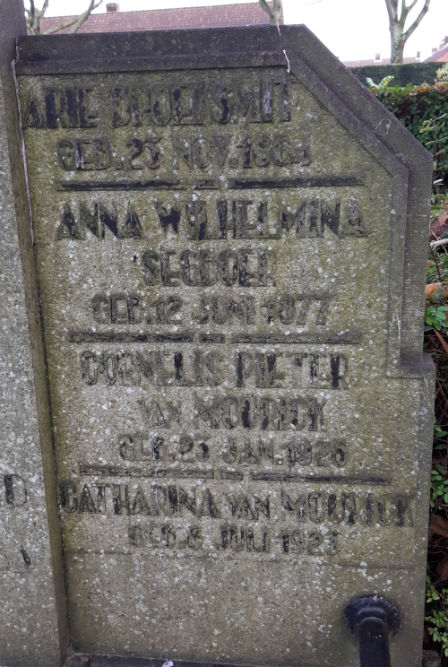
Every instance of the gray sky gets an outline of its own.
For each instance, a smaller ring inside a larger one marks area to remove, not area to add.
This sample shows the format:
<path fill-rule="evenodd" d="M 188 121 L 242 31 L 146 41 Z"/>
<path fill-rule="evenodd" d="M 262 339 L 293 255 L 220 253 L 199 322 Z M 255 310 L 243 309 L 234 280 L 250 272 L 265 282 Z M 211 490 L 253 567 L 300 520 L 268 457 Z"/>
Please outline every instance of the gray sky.
<path fill-rule="evenodd" d="M 389 56 L 390 47 L 387 14 L 384 0 L 283 0 L 285 22 L 289 24 L 305 23 L 328 48 L 342 60 L 369 59 L 380 53 L 382 58 Z M 448 34 L 448 0 L 431 0 L 430 10 L 408 43 L 405 54 L 414 57 L 419 49 L 423 59 L 431 54 L 432 47 L 438 47 L 444 36 Z M 226 4 L 243 0 L 118 0 L 120 11 Z M 49 15 L 67 15 L 79 13 L 87 6 L 89 0 L 51 0 Z M 97 11 L 105 11 L 106 0 Z M 419 0 L 418 5 L 422 6 L 423 2 Z"/>

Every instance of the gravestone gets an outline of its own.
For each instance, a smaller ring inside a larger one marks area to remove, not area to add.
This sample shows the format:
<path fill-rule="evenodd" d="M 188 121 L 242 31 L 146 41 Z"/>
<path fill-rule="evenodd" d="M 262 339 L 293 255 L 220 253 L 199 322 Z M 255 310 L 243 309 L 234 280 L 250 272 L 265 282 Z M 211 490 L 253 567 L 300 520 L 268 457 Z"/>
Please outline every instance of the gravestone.
<path fill-rule="evenodd" d="M 16 57 L 15 38 L 24 33 L 25 25 L 22 2 L 0 2 L 0 21 L 2 36 L 0 43 L 0 358 L 0 501 L 1 519 L 0 542 L 0 587 L 2 599 L 0 630 L 0 664 L 4 667 L 21 666 L 46 667 L 59 664 L 60 648 L 68 643 L 63 601 L 63 579 L 60 555 L 61 543 L 58 522 L 46 375 L 39 317 L 38 296 L 29 222 L 26 184 L 22 158 L 16 97 L 11 65 Z"/>
<path fill-rule="evenodd" d="M 17 70 L 47 364 L 56 472 L 46 476 L 57 481 L 70 642 L 78 653 L 219 664 L 355 666 L 358 662 L 357 647 L 344 623 L 343 608 L 358 594 L 378 594 L 392 600 L 401 610 L 401 627 L 391 643 L 393 666 L 419 665 L 422 627 L 428 485 L 432 428 L 433 370 L 422 354 L 422 310 L 431 159 L 428 154 L 304 27 L 263 28 L 21 38 Z"/>

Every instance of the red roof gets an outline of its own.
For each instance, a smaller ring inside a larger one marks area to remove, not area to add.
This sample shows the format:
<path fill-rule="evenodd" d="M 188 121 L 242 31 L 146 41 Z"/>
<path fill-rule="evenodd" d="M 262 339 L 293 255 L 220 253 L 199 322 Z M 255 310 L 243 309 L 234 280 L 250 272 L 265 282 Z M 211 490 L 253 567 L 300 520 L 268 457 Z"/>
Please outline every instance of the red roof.
<path fill-rule="evenodd" d="M 257 1 L 252 3 L 232 4 L 212 6 L 124 12 L 114 11 L 91 14 L 81 27 L 78 32 L 83 33 L 116 32 L 151 30 L 162 30 L 221 27 L 242 25 L 269 24 L 268 14 L 262 10 Z M 48 32 L 69 21 L 72 17 L 67 16 L 63 17 L 50 17 L 42 19 L 41 26 L 42 33 Z M 72 30 L 67 28 L 57 32 L 68 33 Z"/>
<path fill-rule="evenodd" d="M 429 57 L 425 60 L 427 61 L 446 62 L 448 62 L 448 45 L 447 43 L 444 47 L 435 52 Z"/>
<path fill-rule="evenodd" d="M 390 64 L 390 58 L 382 58 L 384 59 L 375 60 L 371 59 L 369 60 L 343 61 L 343 64 L 347 67 L 352 68 L 372 66 L 382 66 Z M 405 57 L 403 60 L 403 64 L 417 63 L 421 61 L 415 57 Z"/>
<path fill-rule="evenodd" d="M 426 61 L 441 62 L 448 62 L 448 36 L 445 36 L 443 41 L 437 50 L 433 49 L 432 55 L 426 59 Z"/>

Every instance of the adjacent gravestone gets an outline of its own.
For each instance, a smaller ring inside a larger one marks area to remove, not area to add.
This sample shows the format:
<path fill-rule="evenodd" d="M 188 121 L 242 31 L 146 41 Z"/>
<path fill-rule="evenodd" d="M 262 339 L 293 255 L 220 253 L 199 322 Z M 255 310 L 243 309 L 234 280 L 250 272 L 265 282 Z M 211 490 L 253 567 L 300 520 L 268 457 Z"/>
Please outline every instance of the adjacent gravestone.
<path fill-rule="evenodd" d="M 0 619 L 0 664 L 4 667 L 47 667 L 59 664 L 60 650 L 67 642 L 61 561 L 61 544 L 58 523 L 48 401 L 48 387 L 45 372 L 27 194 L 20 142 L 16 95 L 12 73 L 16 56 L 15 39 L 26 30 L 22 2 L 0 1 L 0 21 L 2 36 L 0 43 L 0 361 L 0 504 L 1 518 L 0 541 L 0 585 L 2 600 Z"/>
<path fill-rule="evenodd" d="M 163 33 L 25 38 L 19 44 L 18 74 L 45 333 L 67 590 L 67 611 L 73 647 L 79 652 L 203 662 L 266 665 L 357 665 L 357 648 L 344 625 L 342 611 L 351 598 L 362 593 L 386 595 L 400 607 L 403 624 L 392 645 L 394 667 L 420 664 L 428 484 L 432 422 L 432 370 L 422 356 L 422 312 L 430 156 L 303 27 L 281 27 Z"/>

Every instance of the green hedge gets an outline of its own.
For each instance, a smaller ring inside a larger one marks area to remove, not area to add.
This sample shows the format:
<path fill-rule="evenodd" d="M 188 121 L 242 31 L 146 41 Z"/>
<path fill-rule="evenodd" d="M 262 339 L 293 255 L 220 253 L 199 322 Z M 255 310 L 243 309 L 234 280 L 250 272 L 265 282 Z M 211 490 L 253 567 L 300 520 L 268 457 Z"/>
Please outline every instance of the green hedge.
<path fill-rule="evenodd" d="M 425 62 L 421 63 L 413 63 L 402 65 L 374 65 L 362 67 L 353 67 L 349 69 L 361 80 L 363 84 L 366 84 L 366 78 L 370 77 L 375 83 L 379 83 L 383 78 L 390 75 L 394 76 L 394 84 L 398 86 L 405 86 L 408 84 L 419 85 L 425 82 L 430 83 L 434 81 L 437 70 L 444 64 L 439 62 Z"/>
<path fill-rule="evenodd" d="M 382 90 L 371 90 L 385 105 L 423 144 L 434 155 L 434 180 L 442 180 L 438 190 L 448 189 L 448 81 L 431 85 L 396 87 L 388 87 Z"/>

